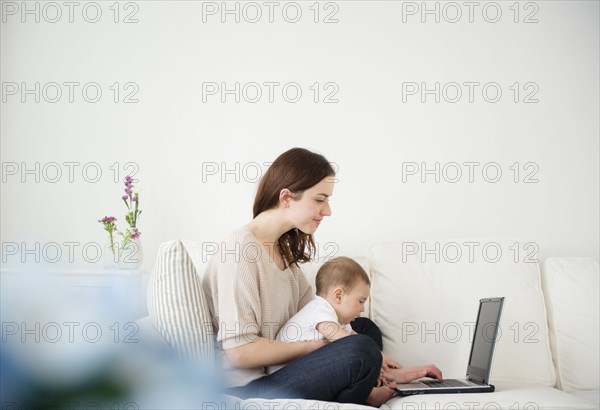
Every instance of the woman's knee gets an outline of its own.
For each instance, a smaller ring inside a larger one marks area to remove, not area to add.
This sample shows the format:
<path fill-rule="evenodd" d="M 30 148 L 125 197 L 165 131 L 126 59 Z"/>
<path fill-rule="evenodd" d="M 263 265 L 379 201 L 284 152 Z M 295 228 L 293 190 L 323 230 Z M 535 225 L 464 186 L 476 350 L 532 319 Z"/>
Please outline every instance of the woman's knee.
<path fill-rule="evenodd" d="M 382 355 L 376 343 L 368 336 L 359 334 L 346 337 L 339 341 L 344 341 L 345 348 L 344 357 L 348 358 L 355 357 L 360 358 L 373 364 L 376 368 L 380 368 L 382 363 Z"/>

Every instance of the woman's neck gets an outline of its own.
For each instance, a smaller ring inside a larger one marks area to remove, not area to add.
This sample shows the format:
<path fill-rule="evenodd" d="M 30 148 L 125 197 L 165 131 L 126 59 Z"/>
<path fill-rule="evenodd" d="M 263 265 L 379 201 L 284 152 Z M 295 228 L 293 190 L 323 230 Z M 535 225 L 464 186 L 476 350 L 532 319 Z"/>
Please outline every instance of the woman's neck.
<path fill-rule="evenodd" d="M 270 210 L 264 211 L 246 225 L 257 239 L 265 243 L 277 243 L 280 237 L 286 232 L 293 228 L 293 226 L 285 221 L 278 209 L 274 209 Z"/>

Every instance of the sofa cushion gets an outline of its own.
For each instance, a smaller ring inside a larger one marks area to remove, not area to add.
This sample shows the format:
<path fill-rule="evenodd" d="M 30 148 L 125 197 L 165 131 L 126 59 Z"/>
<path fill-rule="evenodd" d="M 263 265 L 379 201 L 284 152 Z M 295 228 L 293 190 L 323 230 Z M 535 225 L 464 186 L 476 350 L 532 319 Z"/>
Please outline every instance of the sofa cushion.
<path fill-rule="evenodd" d="M 544 302 L 541 289 L 539 267 L 532 255 L 535 248 L 519 240 L 485 238 L 453 240 L 386 243 L 373 245 L 368 253 L 373 278 L 371 317 L 383 332 L 385 353 L 406 366 L 433 363 L 440 367 L 445 377 L 464 377 L 470 351 L 479 298 L 505 296 L 505 300 L 491 375 L 492 382 L 503 381 L 534 383 L 551 386 L 555 385 L 555 373 L 550 350 Z"/>
<path fill-rule="evenodd" d="M 384 409 L 420 410 L 425 409 L 439 410 L 446 409 L 491 410 L 536 410 L 541 409 L 564 410 L 587 410 L 598 409 L 595 405 L 589 401 L 574 396 L 549 386 L 533 385 L 529 384 L 519 385 L 511 383 L 497 383 L 495 393 L 443 394 L 419 395 L 393 398 L 380 407 Z"/>
<path fill-rule="evenodd" d="M 208 410 L 237 409 L 241 410 L 246 409 L 250 410 L 271 409 L 300 410 L 304 409 L 309 410 L 373 410 L 373 407 L 351 403 L 344 403 L 330 402 L 307 399 L 274 399 L 252 398 L 243 400 L 233 396 L 223 395 L 220 399 L 212 402 L 204 402 L 202 408 Z"/>
<path fill-rule="evenodd" d="M 197 360 L 209 365 L 214 364 L 214 336 L 209 312 L 204 295 L 202 291 L 201 280 L 190 258 L 181 241 L 177 239 L 162 244 L 159 248 L 156 263 L 148 284 L 148 308 L 149 314 L 156 329 L 181 357 Z"/>
<path fill-rule="evenodd" d="M 215 255 L 217 245 L 216 243 L 208 242 L 196 241 L 181 239 L 184 247 L 191 260 L 196 271 L 201 279 L 204 274 L 204 272 L 212 256 Z"/>
<path fill-rule="evenodd" d="M 599 280 L 599 264 L 591 258 L 548 258 L 543 265 L 543 283 L 548 308 L 549 324 L 555 362 L 557 367 L 558 384 L 564 391 L 583 390 L 599 390 L 599 352 L 600 348 L 599 335 L 600 331 Z"/>
<path fill-rule="evenodd" d="M 593 404 L 595 409 L 600 409 L 600 390 L 580 390 L 576 391 L 573 391 L 569 393 L 577 398 Z"/>

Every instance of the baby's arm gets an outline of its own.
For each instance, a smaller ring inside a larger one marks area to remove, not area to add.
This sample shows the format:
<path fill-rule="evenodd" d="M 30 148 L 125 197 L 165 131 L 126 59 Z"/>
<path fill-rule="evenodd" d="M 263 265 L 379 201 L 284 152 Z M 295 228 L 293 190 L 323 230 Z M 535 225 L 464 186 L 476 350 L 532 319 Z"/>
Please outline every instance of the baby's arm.
<path fill-rule="evenodd" d="M 349 333 L 341 326 L 337 323 L 328 321 L 324 322 L 321 322 L 316 325 L 316 329 L 330 342 L 352 335 Z"/>

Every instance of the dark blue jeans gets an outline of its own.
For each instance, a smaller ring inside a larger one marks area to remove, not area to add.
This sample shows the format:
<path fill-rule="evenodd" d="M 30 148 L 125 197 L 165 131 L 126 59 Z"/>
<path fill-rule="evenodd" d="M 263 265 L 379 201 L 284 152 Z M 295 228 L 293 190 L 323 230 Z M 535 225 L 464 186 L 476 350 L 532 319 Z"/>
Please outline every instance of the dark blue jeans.
<path fill-rule="evenodd" d="M 326 345 L 309 354 L 290 363 L 278 371 L 270 375 L 262 377 L 244 386 L 227 389 L 227 393 L 243 399 L 254 397 L 270 399 L 277 398 L 294 398 L 364 404 L 369 394 L 375 385 L 379 375 L 382 363 L 382 357 L 381 352 L 375 341 L 367 335 L 360 334 L 341 339 Z"/>
<path fill-rule="evenodd" d="M 361 334 L 368 336 L 375 341 L 380 350 L 383 350 L 383 346 L 382 335 L 381 331 L 375 323 L 369 319 L 364 317 L 359 317 L 350 323 L 352 328 L 356 333 Z"/>

